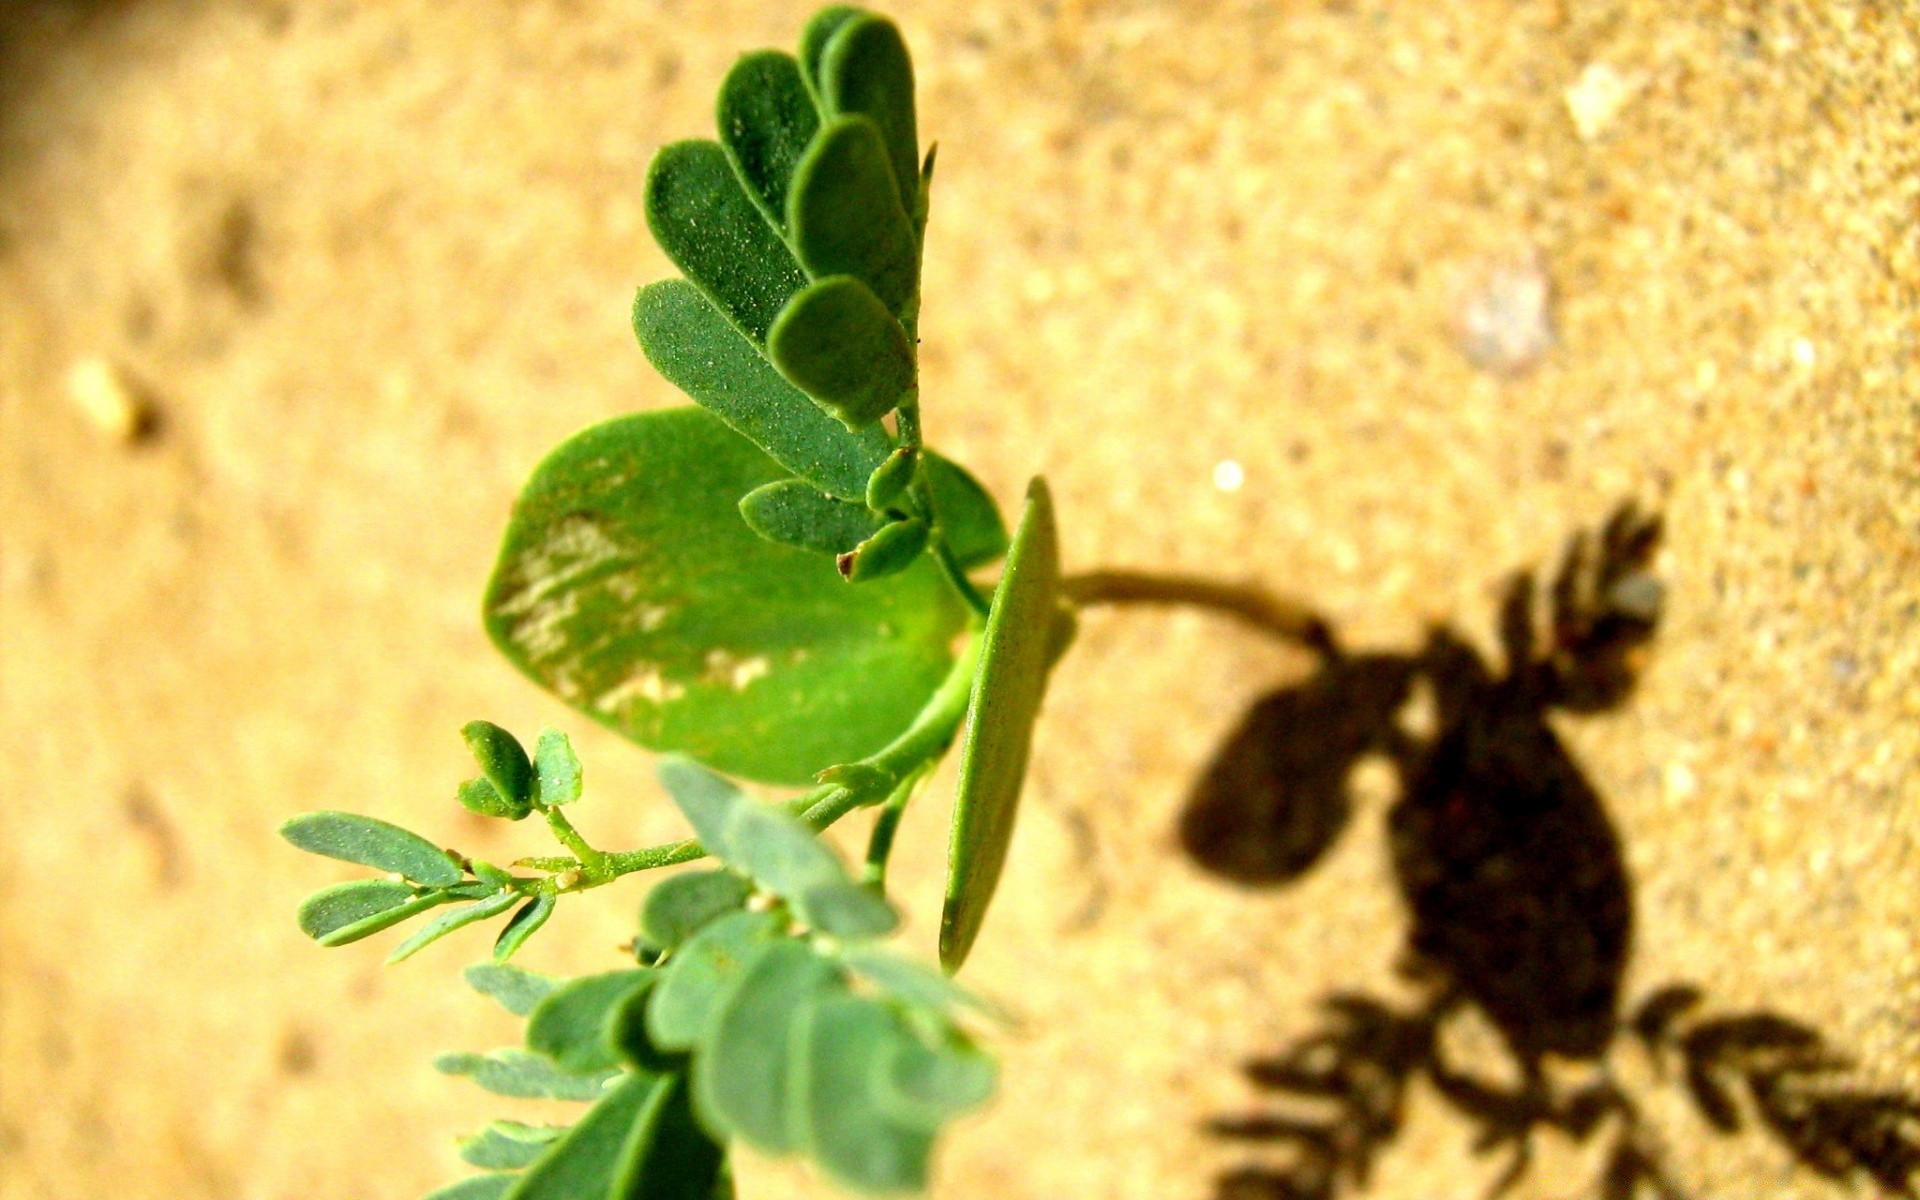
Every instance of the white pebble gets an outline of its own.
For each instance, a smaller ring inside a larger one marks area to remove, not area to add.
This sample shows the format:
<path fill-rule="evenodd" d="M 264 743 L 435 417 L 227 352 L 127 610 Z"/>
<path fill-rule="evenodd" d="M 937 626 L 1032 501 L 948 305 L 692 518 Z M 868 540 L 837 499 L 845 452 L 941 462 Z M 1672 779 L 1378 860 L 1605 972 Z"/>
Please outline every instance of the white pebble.
<path fill-rule="evenodd" d="M 72 367 L 67 378 L 68 397 L 77 409 L 100 431 L 121 441 L 130 442 L 140 437 L 147 429 L 151 418 L 149 407 L 137 389 L 117 366 L 108 360 L 96 357 L 81 360 Z"/>
<path fill-rule="evenodd" d="M 1230 493 L 1239 491 L 1245 482 L 1245 471 L 1241 464 L 1236 461 L 1229 459 L 1220 461 L 1213 469 L 1212 478 L 1214 486 L 1220 491 Z"/>

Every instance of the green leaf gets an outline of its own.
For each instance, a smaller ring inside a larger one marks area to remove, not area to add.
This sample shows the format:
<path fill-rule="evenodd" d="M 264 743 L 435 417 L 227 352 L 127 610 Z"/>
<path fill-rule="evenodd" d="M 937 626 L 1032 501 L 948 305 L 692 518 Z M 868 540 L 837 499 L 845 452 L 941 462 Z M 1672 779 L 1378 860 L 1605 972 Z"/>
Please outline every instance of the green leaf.
<path fill-rule="evenodd" d="M 343 812 L 322 811 L 300 814 L 281 825 L 280 832 L 285 839 L 301 850 L 398 874 L 423 885 L 441 887 L 459 884 L 463 873 L 446 853 L 417 835 L 384 821 Z"/>
<path fill-rule="evenodd" d="M 733 171 L 723 147 L 712 141 L 683 141 L 663 147 L 650 163 L 646 185 L 646 218 L 656 241 L 685 276 L 742 332 L 759 345 L 764 345 L 768 328 L 789 299 L 808 279 L 775 229 L 763 217 Z"/>
<path fill-rule="evenodd" d="M 797 170 L 789 198 L 789 226 L 796 250 L 811 279 L 850 274 L 866 284 L 890 313 L 900 313 L 918 288 L 918 244 L 888 161 L 888 151 L 879 127 L 866 116 L 843 116 L 823 126 Z"/>
<path fill-rule="evenodd" d="M 866 479 L 889 453 L 887 435 L 878 427 L 852 432 L 786 380 L 760 350 L 743 337 L 697 289 L 680 279 L 651 284 L 638 293 L 633 311 L 634 330 L 648 358 L 661 375 L 785 467 L 829 493 L 850 500 L 863 499 Z"/>
<path fill-rule="evenodd" d="M 498 1120 L 491 1123 L 478 1134 L 458 1141 L 459 1157 L 469 1165 L 492 1170 L 516 1170 L 526 1167 L 541 1155 L 552 1143 L 566 1132 L 565 1126 L 535 1126 L 508 1120 Z"/>
<path fill-rule="evenodd" d="M 812 17 L 803 31 L 799 59 L 804 80 L 816 97 L 820 96 L 820 62 L 834 34 L 848 22 L 864 15 L 863 10 L 850 6 L 832 6 L 821 10 Z"/>
<path fill-rule="evenodd" d="M 930 1046 L 910 1031 L 904 1030 L 881 1060 L 875 1096 L 878 1106 L 897 1122 L 934 1131 L 949 1121 L 986 1103 L 993 1096 L 999 1071 L 993 1058 L 955 1033 L 947 1032 L 939 1046 Z"/>
<path fill-rule="evenodd" d="M 740 515 L 759 536 L 778 543 L 834 555 L 854 549 L 880 526 L 883 521 L 866 507 L 833 498 L 802 479 L 787 479 L 764 485 L 747 494 L 739 503 Z"/>
<path fill-rule="evenodd" d="M 306 935 L 326 945 L 329 936 L 365 920 L 391 912 L 415 899 L 414 890 L 405 883 L 381 879 L 351 881 L 327 887 L 308 896 L 298 910 L 298 925 Z"/>
<path fill-rule="evenodd" d="M 610 1025 L 615 1010 L 635 992 L 654 983 L 656 972 L 642 968 L 605 973 L 574 979 L 542 999 L 530 1015 L 525 1037 L 527 1048 L 552 1058 L 562 1069 L 575 1073 L 587 1073 L 615 1066 L 620 1062 L 612 1041 Z"/>
<path fill-rule="evenodd" d="M 1027 506 L 1015 536 L 984 633 L 981 665 L 970 702 L 950 848 L 950 865 L 939 941 L 941 964 L 950 974 L 960 969 L 976 937 L 1001 874 L 1014 825 L 1033 732 L 1047 681 L 1058 606 L 1058 546 L 1050 496 L 1043 479 L 1029 485 Z"/>
<path fill-rule="evenodd" d="M 881 583 L 849 590 L 827 560 L 767 542 L 747 528 L 735 508 L 737 497 L 784 475 L 777 465 L 704 411 L 677 409 L 638 414 L 599 426 L 568 441 L 539 468 L 518 503 L 485 603 L 489 634 L 512 663 L 593 718 L 651 749 L 683 752 L 722 771 L 772 783 L 803 784 L 828 765 L 865 758 L 905 729 L 950 669 L 952 637 L 964 626 L 965 614 L 931 561 Z"/>
<path fill-rule="evenodd" d="M 770 50 L 747 54 L 738 60 L 721 87 L 717 108 L 717 123 L 721 141 L 738 176 L 768 221 L 784 231 L 789 185 L 798 162 L 819 127 L 818 112 L 793 56 Z"/>
<path fill-rule="evenodd" d="M 911 214 L 917 208 L 921 159 L 918 151 L 913 70 L 909 52 L 897 27 L 883 16 L 868 14 L 839 26 L 819 56 L 818 80 L 824 108 L 834 115 L 861 114 L 873 120 L 883 136 L 903 210 Z"/>
<path fill-rule="evenodd" d="M 689 1088 L 685 1073 L 667 1074 L 632 1127 L 607 1196 L 635 1200 L 731 1200 L 733 1194 L 725 1150 L 712 1139 L 696 1119 L 689 1098 Z"/>
<path fill-rule="evenodd" d="M 802 1010 L 839 979 L 838 969 L 800 940 L 782 940 L 754 958 L 716 1015 L 707 1043 L 694 1058 L 693 1088 L 697 1109 L 710 1123 L 767 1154 L 785 1154 L 799 1148 L 802 1131 L 795 1120 L 793 1035 Z"/>
<path fill-rule="evenodd" d="M 750 886 L 734 872 L 722 869 L 687 872 L 672 876 L 655 885 L 646 896 L 640 914 L 640 932 L 648 942 L 663 950 L 673 950 L 712 921 L 742 908 L 751 892 Z"/>
<path fill-rule="evenodd" d="M 997 1007 L 957 984 L 942 972 L 877 947 L 849 946 L 840 950 L 839 959 L 856 973 L 900 1002 L 947 1016 L 963 1008 L 1001 1019 L 1005 1018 Z"/>
<path fill-rule="evenodd" d="M 514 892 L 501 892 L 472 904 L 445 913 L 413 934 L 389 955 L 386 963 L 394 964 L 404 960 L 431 943 L 465 926 L 503 913 L 517 901 L 519 895 Z"/>
<path fill-rule="evenodd" d="M 656 1045 L 647 1027 L 647 1013 L 657 989 L 656 985 L 640 988 L 623 999 L 609 1017 L 608 1036 L 621 1060 L 644 1072 L 662 1074 L 682 1069 L 686 1063 L 685 1055 L 664 1049 Z M 663 968 L 655 972 L 657 977 L 663 975 Z"/>
<path fill-rule="evenodd" d="M 764 889 L 791 901 L 797 901 L 815 888 L 845 882 L 849 876 L 837 856 L 804 822 L 783 810 L 747 799 L 731 807 L 723 836 L 724 862 L 749 876 Z"/>
<path fill-rule="evenodd" d="M 768 333 L 768 353 L 780 373 L 851 430 L 871 425 L 890 412 L 917 383 L 914 348 L 904 328 L 867 285 L 847 274 L 819 280 L 792 298 Z"/>
<path fill-rule="evenodd" d="M 955 559 L 964 571 L 991 563 L 1006 553 L 1009 538 L 1004 521 L 992 497 L 974 477 L 958 464 L 930 450 L 925 450 L 926 477 L 942 534 Z"/>
<path fill-rule="evenodd" d="M 795 906 L 805 923 L 820 932 L 848 940 L 873 939 L 891 933 L 899 924 L 899 914 L 885 899 L 870 887 L 847 879 L 813 887 L 796 899 Z"/>
<path fill-rule="evenodd" d="M 481 963 L 464 968 L 463 977 L 474 990 L 495 1000 L 515 1016 L 528 1016 L 538 1003 L 561 985 L 563 981 L 514 966 L 496 963 Z"/>
<path fill-rule="evenodd" d="M 911 483 L 919 464 L 920 452 L 917 447 L 903 446 L 893 451 L 885 461 L 870 476 L 866 486 L 865 501 L 868 507 L 876 513 L 886 511 Z"/>
<path fill-rule="evenodd" d="M 874 999 L 845 995 L 825 997 L 806 1009 L 802 1035 L 806 1066 L 802 1095 L 807 1145 L 815 1159 L 831 1176 L 848 1187 L 867 1192 L 920 1191 L 925 1187 L 933 1134 L 925 1128 L 896 1120 L 887 1110 L 880 1095 L 877 1065 L 904 1033 L 895 1014 Z"/>
<path fill-rule="evenodd" d="M 549 727 L 539 734 L 535 756 L 540 804 L 550 808 L 557 808 L 573 802 L 581 796 L 583 789 L 583 768 L 565 733 Z"/>
<path fill-rule="evenodd" d="M 525 944 L 528 939 L 544 925 L 556 905 L 555 894 L 548 892 L 542 892 L 522 906 L 503 927 L 494 944 L 492 955 L 495 961 L 504 963 Z"/>
<path fill-rule="evenodd" d="M 519 1176 L 508 1173 L 491 1173 L 471 1177 L 435 1191 L 422 1200 L 501 1200 Z"/>
<path fill-rule="evenodd" d="M 588 1101 L 600 1099 L 606 1083 L 619 1072 L 606 1071 L 583 1075 L 566 1072 L 546 1057 L 516 1048 L 505 1048 L 485 1054 L 461 1053 L 444 1054 L 434 1060 L 435 1068 L 445 1074 L 470 1078 L 477 1085 L 494 1094 L 516 1098 Z"/>
<path fill-rule="evenodd" d="M 716 920 L 684 944 L 666 963 L 661 980 L 646 1007 L 646 1029 L 656 1047 L 669 1051 L 687 1050 L 701 1040 L 717 1004 L 748 963 L 781 935 L 783 921 L 776 913 L 743 911 Z"/>
<path fill-rule="evenodd" d="M 494 784 L 485 778 L 477 778 L 461 783 L 455 797 L 463 807 L 477 815 L 494 818 L 517 820 L 525 817 L 531 810 L 531 805 L 516 805 L 500 794 Z"/>
<path fill-rule="evenodd" d="M 483 720 L 475 720 L 464 726 L 461 732 L 471 753 L 497 794 L 511 806 L 516 820 L 530 810 L 535 783 L 533 765 L 524 748 L 509 732 L 499 726 Z"/>
<path fill-rule="evenodd" d="M 509 1200 L 598 1200 L 613 1194 L 610 1188 L 621 1163 L 622 1152 L 649 1102 L 670 1083 L 664 1078 L 630 1073 L 601 1097 L 593 1108 L 522 1175 L 508 1195 Z"/>
<path fill-rule="evenodd" d="M 836 558 L 836 567 L 850 583 L 865 583 L 904 571 L 917 560 L 926 547 L 930 530 L 925 522 L 914 517 L 889 523 L 850 552 Z"/>

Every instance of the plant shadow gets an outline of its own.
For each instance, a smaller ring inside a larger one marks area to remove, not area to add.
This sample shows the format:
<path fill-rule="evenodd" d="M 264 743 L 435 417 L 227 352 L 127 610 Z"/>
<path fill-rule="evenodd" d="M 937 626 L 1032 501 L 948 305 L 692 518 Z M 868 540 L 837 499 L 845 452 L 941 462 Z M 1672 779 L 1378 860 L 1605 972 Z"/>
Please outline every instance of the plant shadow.
<path fill-rule="evenodd" d="M 1417 653 L 1344 653 L 1323 623 L 1294 617 L 1297 628 L 1314 628 L 1322 667 L 1306 681 L 1260 698 L 1211 761 L 1181 817 L 1183 848 L 1206 871 L 1252 886 L 1284 886 L 1314 867 L 1352 818 L 1348 778 L 1362 758 L 1385 758 L 1399 778 L 1400 795 L 1387 815 L 1389 854 L 1412 924 L 1402 971 L 1422 998 L 1408 1006 L 1350 992 L 1329 996 L 1321 1030 L 1243 1067 L 1261 1097 L 1258 1111 L 1210 1122 L 1217 1135 L 1260 1146 L 1262 1160 L 1219 1177 L 1218 1200 L 1327 1200 L 1365 1190 L 1377 1160 L 1402 1130 L 1410 1087 L 1421 1081 L 1476 1128 L 1476 1149 L 1507 1155 L 1488 1192 L 1502 1194 L 1528 1175 L 1534 1134 L 1553 1129 L 1580 1141 L 1607 1138 L 1590 1192 L 1601 1200 L 1685 1200 L 1658 1141 L 1607 1061 L 1616 1046 L 1636 1046 L 1650 1057 L 1655 1079 L 1678 1080 L 1705 1121 L 1722 1135 L 1753 1127 L 1783 1146 L 1803 1167 L 1834 1181 L 1866 1180 L 1889 1195 L 1912 1196 L 1920 1164 L 1920 1097 L 1863 1087 L 1817 1029 L 1769 1012 L 1705 1014 L 1698 986 L 1670 984 L 1623 1010 L 1622 982 L 1633 936 L 1632 890 L 1618 833 L 1600 796 L 1549 724 L 1548 714 L 1605 712 L 1626 702 L 1658 623 L 1663 590 L 1650 569 L 1660 521 L 1626 504 L 1597 533 L 1572 537 L 1551 582 L 1542 587 L 1526 572 L 1510 581 L 1500 615 L 1502 661 L 1496 668 L 1451 630 L 1434 629 Z M 1477 1017 L 1498 1032 L 1502 1070 L 1455 1061 L 1449 1027 Z"/>

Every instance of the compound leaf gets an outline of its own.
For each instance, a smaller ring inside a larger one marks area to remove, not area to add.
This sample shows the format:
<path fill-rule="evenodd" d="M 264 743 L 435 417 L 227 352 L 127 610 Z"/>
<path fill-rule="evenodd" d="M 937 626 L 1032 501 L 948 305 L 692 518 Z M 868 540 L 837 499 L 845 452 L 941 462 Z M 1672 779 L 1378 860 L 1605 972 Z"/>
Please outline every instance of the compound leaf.
<path fill-rule="evenodd" d="M 1033 733 L 1051 664 L 1058 606 L 1058 548 L 1050 495 L 1043 480 L 1035 479 L 1029 487 L 1027 506 L 1014 539 L 984 633 L 981 665 L 970 702 L 950 848 L 950 863 L 940 937 L 940 963 L 951 974 L 960 968 L 978 933 L 999 878 L 1012 834 Z"/>
<path fill-rule="evenodd" d="M 516 1098 L 588 1101 L 600 1099 L 606 1084 L 618 1072 L 606 1071 L 583 1075 L 566 1072 L 548 1058 L 517 1048 L 505 1048 L 485 1054 L 453 1053 L 443 1055 L 434 1060 L 435 1068 L 445 1074 L 468 1077 L 477 1085 L 494 1094 Z"/>
<path fill-rule="evenodd" d="M 590 1073 L 617 1065 L 620 1060 L 612 1039 L 612 1016 L 634 993 L 655 983 L 656 972 L 642 968 L 598 974 L 572 980 L 542 999 L 530 1014 L 526 1031 L 527 1048 L 552 1058 L 562 1069 L 574 1073 Z"/>
<path fill-rule="evenodd" d="M 423 838 L 397 826 L 372 818 L 343 812 L 321 811 L 297 815 L 281 825 L 280 834 L 296 847 L 309 852 L 397 874 L 432 888 L 457 885 L 463 874 L 447 854 Z"/>
<path fill-rule="evenodd" d="M 866 480 L 891 451 L 883 429 L 849 430 L 785 379 L 760 350 L 739 333 L 699 291 L 682 279 L 648 284 L 636 297 L 633 316 L 635 333 L 650 362 L 662 376 L 790 471 L 843 500 L 863 500 Z"/>
<path fill-rule="evenodd" d="M 723 148 L 716 142 L 698 140 L 673 143 L 658 151 L 649 167 L 646 188 L 646 216 L 655 240 L 692 283 L 751 341 L 764 346 L 769 326 L 793 294 L 806 284 L 806 276 L 774 228 L 765 220 L 735 174 Z"/>
<path fill-rule="evenodd" d="M 699 1112 L 712 1124 L 768 1154 L 786 1154 L 798 1148 L 801 1131 L 795 1127 L 795 1115 L 792 1041 L 800 1014 L 820 993 L 838 980 L 838 969 L 800 940 L 781 940 L 753 959 L 715 1016 L 707 1043 L 694 1059 L 694 1095 Z"/>
<path fill-rule="evenodd" d="M 796 251 L 810 278 L 851 275 L 867 285 L 889 313 L 901 313 L 918 288 L 918 245 L 908 214 L 900 201 L 882 132 L 870 118 L 858 115 L 838 117 L 822 127 L 799 166 L 789 198 L 789 226 Z"/>
<path fill-rule="evenodd" d="M 950 642 L 965 616 L 930 561 L 860 590 L 845 587 L 831 561 L 759 538 L 737 516 L 736 498 L 783 475 L 777 465 L 704 411 L 676 409 L 632 415 L 591 429 L 562 445 L 535 473 L 516 508 L 485 602 L 489 634 L 511 662 L 598 721 L 654 750 L 678 750 L 723 771 L 772 783 L 803 784 L 828 765 L 865 758 L 906 727 L 951 666 Z"/>
<path fill-rule="evenodd" d="M 492 1170 L 516 1170 L 526 1167 L 536 1159 L 558 1138 L 566 1132 L 565 1126 L 535 1126 L 508 1120 L 499 1120 L 491 1123 L 478 1134 L 460 1140 L 458 1144 L 460 1158 L 469 1165 Z"/>
<path fill-rule="evenodd" d="M 768 540 L 825 554 L 837 555 L 854 549 L 880 527 L 882 519 L 865 506 L 833 498 L 801 479 L 786 479 L 765 485 L 747 494 L 739 503 L 740 514 L 750 528 Z"/>
<path fill-rule="evenodd" d="M 866 284 L 848 274 L 821 279 L 794 296 L 768 331 L 768 353 L 779 372 L 851 430 L 871 425 L 893 409 L 916 383 L 917 371 L 913 346 L 903 326 Z"/>
<path fill-rule="evenodd" d="M 768 221 L 778 228 L 785 228 L 788 190 L 794 170 L 818 128 L 819 114 L 793 56 L 771 50 L 747 54 L 737 61 L 721 87 L 717 108 L 717 123 L 721 141 L 738 176 Z"/>

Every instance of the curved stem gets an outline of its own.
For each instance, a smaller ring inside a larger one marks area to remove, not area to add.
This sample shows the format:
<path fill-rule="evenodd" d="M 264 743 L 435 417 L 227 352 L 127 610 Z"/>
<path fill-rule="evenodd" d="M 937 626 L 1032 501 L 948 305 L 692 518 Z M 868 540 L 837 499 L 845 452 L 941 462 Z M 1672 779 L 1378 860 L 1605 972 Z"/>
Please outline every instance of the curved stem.
<path fill-rule="evenodd" d="M 955 559 L 943 533 L 936 531 L 931 551 L 936 562 L 949 584 L 980 620 L 984 621 L 991 614 L 991 603 L 976 588 Z"/>
<path fill-rule="evenodd" d="M 1332 659 L 1340 653 L 1330 625 L 1303 602 L 1271 594 L 1255 586 L 1232 584 L 1190 576 L 1114 570 L 1068 576 L 1061 581 L 1061 591 L 1077 606 L 1132 604 L 1180 605 L 1207 609 L 1239 620 L 1277 638 L 1296 643 Z"/>

